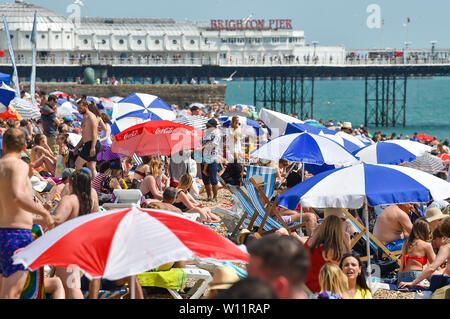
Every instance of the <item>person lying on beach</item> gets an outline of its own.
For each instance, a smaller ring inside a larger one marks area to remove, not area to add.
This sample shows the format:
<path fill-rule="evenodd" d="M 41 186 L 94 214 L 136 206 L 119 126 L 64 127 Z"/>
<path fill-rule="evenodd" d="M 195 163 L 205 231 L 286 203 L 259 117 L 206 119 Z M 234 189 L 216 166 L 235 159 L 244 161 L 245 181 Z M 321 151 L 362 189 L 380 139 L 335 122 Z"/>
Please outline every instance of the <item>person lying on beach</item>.
<path fill-rule="evenodd" d="M 391 205 L 381 212 L 376 220 L 373 231 L 373 235 L 385 245 L 391 251 L 396 251 L 401 250 L 403 243 L 407 238 L 411 232 L 412 228 L 412 224 L 408 215 L 413 206 L 414 205 L 406 203 L 408 204 L 397 204 Z"/>
<path fill-rule="evenodd" d="M 22 265 L 13 265 L 12 256 L 16 250 L 24 247 L 33 242 L 32 229 L 32 225 L 37 222 L 33 214 L 40 216 L 40 224 L 49 228 L 53 228 L 55 223 L 49 212 L 43 207 L 32 200 L 32 189 L 30 179 L 31 167 L 21 159 L 21 153 L 26 149 L 26 141 L 24 132 L 20 129 L 12 128 L 4 132 L 2 145 L 5 153 L 0 160 L 0 272 L 0 299 L 18 299 L 26 283 L 28 272 Z"/>
<path fill-rule="evenodd" d="M 181 214 L 183 212 L 179 208 L 173 205 L 176 199 L 177 193 L 176 189 L 173 187 L 169 187 L 164 190 L 163 195 L 163 200 L 161 201 L 153 201 L 147 204 L 143 204 L 142 207 L 145 208 L 153 208 L 158 209 L 165 210 Z"/>

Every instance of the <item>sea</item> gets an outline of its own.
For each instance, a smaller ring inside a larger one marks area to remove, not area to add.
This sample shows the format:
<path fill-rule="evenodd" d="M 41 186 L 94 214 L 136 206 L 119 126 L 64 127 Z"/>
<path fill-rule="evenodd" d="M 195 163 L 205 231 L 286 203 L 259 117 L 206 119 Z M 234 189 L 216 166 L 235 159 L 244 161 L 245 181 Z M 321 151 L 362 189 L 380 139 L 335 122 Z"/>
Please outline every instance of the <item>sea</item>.
<path fill-rule="evenodd" d="M 372 133 L 379 130 L 389 136 L 394 132 L 398 135 L 410 136 L 417 132 L 435 136 L 442 141 L 450 137 L 450 77 L 431 77 L 433 78 L 407 79 L 406 118 L 406 126 L 386 127 L 371 125 L 367 126 Z M 365 80 L 322 80 L 314 82 L 314 119 L 327 121 L 330 119 L 334 121 L 350 121 L 354 129 L 364 123 L 365 85 Z M 227 86 L 225 103 L 229 105 L 243 104 L 248 105 L 253 105 L 254 89 L 254 81 L 244 81 L 234 80 L 229 82 L 224 82 Z M 306 103 L 304 111 L 309 112 L 310 105 Z"/>

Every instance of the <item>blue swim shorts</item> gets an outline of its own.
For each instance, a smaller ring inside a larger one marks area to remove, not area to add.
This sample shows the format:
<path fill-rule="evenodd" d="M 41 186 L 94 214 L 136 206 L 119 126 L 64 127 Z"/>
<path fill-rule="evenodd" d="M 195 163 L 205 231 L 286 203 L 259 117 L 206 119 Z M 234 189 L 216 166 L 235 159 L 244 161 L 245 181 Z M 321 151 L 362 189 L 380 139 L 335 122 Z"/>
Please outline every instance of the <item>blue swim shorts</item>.
<path fill-rule="evenodd" d="M 0 272 L 3 277 L 8 277 L 18 271 L 23 271 L 26 269 L 21 265 L 13 265 L 13 261 L 12 256 L 16 250 L 24 247 L 33 242 L 32 230 L 26 229 L 0 228 Z"/>

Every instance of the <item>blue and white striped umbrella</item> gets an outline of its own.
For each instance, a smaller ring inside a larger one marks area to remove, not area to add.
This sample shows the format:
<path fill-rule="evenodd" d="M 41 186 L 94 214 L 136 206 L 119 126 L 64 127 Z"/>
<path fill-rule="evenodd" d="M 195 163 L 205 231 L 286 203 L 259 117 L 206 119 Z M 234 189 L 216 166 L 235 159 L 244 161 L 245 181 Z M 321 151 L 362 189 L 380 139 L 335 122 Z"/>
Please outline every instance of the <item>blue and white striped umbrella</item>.
<path fill-rule="evenodd" d="M 236 109 L 242 111 L 250 111 L 254 112 L 256 111 L 256 107 L 251 105 L 246 105 L 238 104 L 233 106 L 232 105 L 231 109 Z"/>
<path fill-rule="evenodd" d="M 360 158 L 362 162 L 370 164 L 390 164 L 394 165 L 415 160 L 416 158 L 421 156 L 427 152 L 431 152 L 432 148 L 429 146 L 421 143 L 408 140 L 390 140 L 375 143 L 353 153 L 356 156 Z"/>
<path fill-rule="evenodd" d="M 153 95 L 140 93 L 133 93 L 119 102 L 113 112 L 113 121 L 111 127 L 112 134 L 115 135 L 131 126 L 150 120 L 166 120 L 173 121 L 176 116 L 171 107 L 158 97 Z"/>
<path fill-rule="evenodd" d="M 304 132 L 300 133 L 288 134 L 275 138 L 264 144 L 250 154 L 253 157 L 269 160 L 273 160 L 278 161 L 280 158 L 295 162 L 307 163 L 311 164 L 320 165 L 326 164 L 331 165 L 350 165 L 359 163 L 359 160 L 349 152 L 342 146 L 330 139 L 319 135 Z"/>
<path fill-rule="evenodd" d="M 257 122 L 248 118 L 242 116 L 238 116 L 242 132 L 245 135 L 252 135 L 252 131 L 249 131 L 249 128 L 253 128 L 253 130 L 256 134 L 256 135 L 260 135 L 264 134 L 264 131 L 262 130 L 262 126 Z M 218 121 L 222 122 L 222 126 L 226 128 L 230 127 L 232 118 L 232 116 L 226 116 L 224 117 L 220 117 Z"/>
<path fill-rule="evenodd" d="M 349 152 L 353 152 L 358 150 L 366 146 L 362 141 L 351 135 L 341 131 L 337 131 L 324 128 L 316 127 L 306 123 L 289 123 L 286 128 L 286 134 L 305 132 L 322 135 L 332 139 L 333 140 L 346 148 Z"/>
<path fill-rule="evenodd" d="M 431 200 L 444 200 L 450 198 L 450 183 L 425 172 L 410 168 L 394 165 L 372 164 L 360 164 L 352 166 L 331 170 L 316 175 L 293 187 L 278 197 L 278 205 L 294 210 L 300 201 L 304 207 L 324 208 L 329 207 L 358 209 L 362 207 L 366 198 L 369 205 L 374 206 L 384 204 L 409 203 L 416 203 L 427 202 Z"/>
<path fill-rule="evenodd" d="M 65 99 L 58 99 L 57 102 L 58 107 L 57 105 L 58 116 L 60 117 L 64 117 L 81 116 L 78 111 L 77 107 L 72 103 L 68 101 Z"/>
<path fill-rule="evenodd" d="M 15 90 L 10 87 L 3 82 L 0 83 L 2 84 L 0 87 L 0 103 L 6 108 L 8 107 L 10 103 L 15 97 Z"/>

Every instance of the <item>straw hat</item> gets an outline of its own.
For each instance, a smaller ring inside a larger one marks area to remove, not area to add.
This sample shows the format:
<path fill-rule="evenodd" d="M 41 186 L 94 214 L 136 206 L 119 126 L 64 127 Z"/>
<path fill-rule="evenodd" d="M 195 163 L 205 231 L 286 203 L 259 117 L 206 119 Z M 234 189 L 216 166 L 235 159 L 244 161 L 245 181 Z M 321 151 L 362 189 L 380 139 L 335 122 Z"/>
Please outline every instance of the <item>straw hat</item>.
<path fill-rule="evenodd" d="M 239 281 L 239 278 L 236 272 L 232 267 L 228 266 L 224 267 L 218 267 L 214 270 L 213 277 L 213 281 L 209 284 L 209 288 L 212 289 L 227 289 L 231 287 L 235 282 Z"/>
<path fill-rule="evenodd" d="M 426 219 L 429 223 L 430 222 L 437 220 L 442 219 L 449 217 L 448 215 L 443 214 L 439 208 L 434 208 L 427 209 L 425 213 L 426 215 Z"/>
<path fill-rule="evenodd" d="M 342 127 L 342 129 L 352 129 L 352 123 L 350 122 L 343 122 Z"/>
<path fill-rule="evenodd" d="M 338 217 L 342 219 L 346 219 L 347 217 L 348 216 L 344 213 L 343 208 L 325 208 L 324 211 L 324 219 L 328 217 L 329 216 L 333 215 Z"/>

